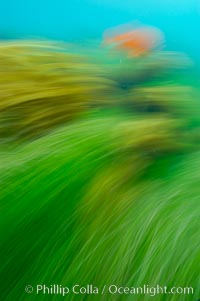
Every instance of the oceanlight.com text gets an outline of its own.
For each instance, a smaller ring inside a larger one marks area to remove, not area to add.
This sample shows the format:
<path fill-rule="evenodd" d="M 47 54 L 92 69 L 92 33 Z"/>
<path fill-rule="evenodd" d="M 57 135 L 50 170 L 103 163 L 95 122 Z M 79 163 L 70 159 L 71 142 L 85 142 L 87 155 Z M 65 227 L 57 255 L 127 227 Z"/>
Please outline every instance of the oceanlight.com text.
<path fill-rule="evenodd" d="M 101 294 L 116 295 L 148 295 L 153 297 L 157 295 L 193 295 L 194 291 L 193 287 L 172 287 L 156 285 L 154 286 L 146 285 L 135 287 L 137 286 L 120 286 L 113 284 L 100 286 L 96 286 L 92 284 L 90 284 L 83 286 L 79 284 L 75 284 L 71 287 L 57 284 L 48 285 L 44 284 L 37 284 L 36 286 L 28 285 L 25 287 L 25 291 L 27 294 L 46 295 L 58 295 L 65 296 L 70 294 L 79 295 L 97 295 Z"/>

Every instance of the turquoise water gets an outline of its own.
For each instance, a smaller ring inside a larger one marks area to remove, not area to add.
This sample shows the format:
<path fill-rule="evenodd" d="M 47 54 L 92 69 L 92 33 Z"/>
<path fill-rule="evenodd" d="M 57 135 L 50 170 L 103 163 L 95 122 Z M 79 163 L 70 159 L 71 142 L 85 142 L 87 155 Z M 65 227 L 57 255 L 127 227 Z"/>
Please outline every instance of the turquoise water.
<path fill-rule="evenodd" d="M 68 1 L 70 0 L 46 1 L 34 0 L 28 1 L 22 0 L 16 1 L 5 1 L 1 4 L 0 19 L 0 39 L 14 38 L 43 37 L 60 40 L 81 41 L 93 38 L 101 38 L 103 31 L 107 28 L 135 20 L 139 20 L 140 22 L 158 27 L 165 33 L 166 39 L 166 48 L 172 50 L 184 51 L 199 61 L 198 55 L 200 52 L 200 43 L 198 43 L 200 27 L 200 4 L 198 0 L 134 0 L 78 0 Z"/>

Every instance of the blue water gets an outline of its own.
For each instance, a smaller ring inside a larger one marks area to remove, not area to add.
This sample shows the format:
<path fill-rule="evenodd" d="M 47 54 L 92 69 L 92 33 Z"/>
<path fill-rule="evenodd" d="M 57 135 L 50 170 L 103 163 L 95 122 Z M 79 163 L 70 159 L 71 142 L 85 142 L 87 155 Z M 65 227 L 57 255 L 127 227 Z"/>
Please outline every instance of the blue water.
<path fill-rule="evenodd" d="M 1 4 L 0 17 L 0 39 L 25 38 L 46 38 L 69 41 L 82 41 L 94 38 L 101 38 L 103 31 L 107 28 L 135 20 L 139 20 L 140 22 L 158 27 L 164 32 L 166 39 L 166 49 L 186 52 L 198 64 L 200 64 L 200 0 L 70 0 L 17 0 L 8 0 Z"/>

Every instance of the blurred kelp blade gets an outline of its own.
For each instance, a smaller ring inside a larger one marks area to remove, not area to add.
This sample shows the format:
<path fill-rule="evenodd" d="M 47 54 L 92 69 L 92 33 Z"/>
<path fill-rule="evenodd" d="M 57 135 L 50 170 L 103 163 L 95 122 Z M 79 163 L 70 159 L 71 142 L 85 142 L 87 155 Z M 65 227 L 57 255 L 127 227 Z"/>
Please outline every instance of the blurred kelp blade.
<path fill-rule="evenodd" d="M 0 115 L 1 119 L 0 132 L 1 139 L 17 139 L 37 137 L 54 127 L 73 119 L 79 115 L 87 109 L 89 101 L 94 98 L 94 92 L 96 98 L 100 96 L 101 91 L 105 91 L 110 84 L 109 80 L 103 78 L 101 68 L 93 63 L 90 63 L 88 57 L 74 52 L 72 47 L 69 45 L 44 41 L 18 41 L 14 42 L 1 42 L 0 47 L 0 64 L 1 68 L 0 87 Z"/>

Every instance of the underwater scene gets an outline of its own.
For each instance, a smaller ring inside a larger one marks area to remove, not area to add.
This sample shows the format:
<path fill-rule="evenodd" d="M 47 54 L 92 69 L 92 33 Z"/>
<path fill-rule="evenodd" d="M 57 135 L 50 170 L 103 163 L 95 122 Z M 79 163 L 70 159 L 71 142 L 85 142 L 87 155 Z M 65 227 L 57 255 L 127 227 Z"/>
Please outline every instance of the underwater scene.
<path fill-rule="evenodd" d="M 200 301 L 200 33 L 200 0 L 101 0 L 15 1 L 3 2 L 0 14 L 0 231 L 0 281 L 2 301 L 57 301 L 61 300 L 100 301 Z"/>

